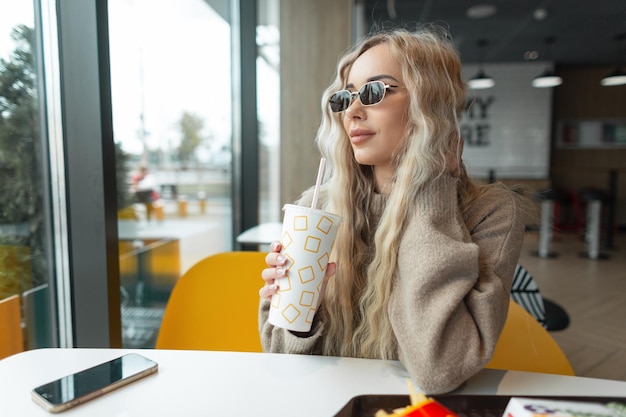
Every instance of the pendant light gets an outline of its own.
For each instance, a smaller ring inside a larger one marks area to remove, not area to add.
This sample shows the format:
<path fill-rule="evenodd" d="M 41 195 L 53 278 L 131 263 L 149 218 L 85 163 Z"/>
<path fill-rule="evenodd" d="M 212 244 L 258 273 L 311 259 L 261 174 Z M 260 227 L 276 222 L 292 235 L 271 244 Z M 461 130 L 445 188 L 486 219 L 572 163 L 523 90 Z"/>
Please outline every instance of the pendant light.
<path fill-rule="evenodd" d="M 562 78 L 558 75 L 552 70 L 548 69 L 543 73 L 539 76 L 535 77 L 531 83 L 533 87 L 540 88 L 548 88 L 555 87 L 562 84 Z"/>
<path fill-rule="evenodd" d="M 620 68 L 618 68 L 606 76 L 601 80 L 601 86 L 618 86 L 626 84 L 626 71 Z"/>
<path fill-rule="evenodd" d="M 553 68 L 547 68 L 543 73 L 533 79 L 531 83 L 532 86 L 538 88 L 550 88 L 555 87 L 561 85 L 563 81 L 561 77 L 555 72 Z M 551 46 L 555 41 L 555 37 L 548 37 L 543 41 L 546 45 L 546 58 L 551 58 Z"/>
<path fill-rule="evenodd" d="M 624 45 L 626 38 L 626 33 L 622 33 L 615 36 L 615 40 L 619 44 L 617 52 L 617 57 L 618 65 L 615 70 L 605 76 L 600 82 L 602 86 L 615 86 L 626 85 L 626 72 L 623 68 L 619 66 L 620 57 L 625 50 Z"/>
<path fill-rule="evenodd" d="M 479 40 L 477 45 L 479 49 L 480 56 L 479 69 L 477 74 L 468 81 L 468 86 L 474 90 L 491 88 L 495 85 L 495 81 L 489 76 L 485 73 L 483 68 L 484 54 L 483 50 L 487 45 L 487 41 L 484 39 Z"/>

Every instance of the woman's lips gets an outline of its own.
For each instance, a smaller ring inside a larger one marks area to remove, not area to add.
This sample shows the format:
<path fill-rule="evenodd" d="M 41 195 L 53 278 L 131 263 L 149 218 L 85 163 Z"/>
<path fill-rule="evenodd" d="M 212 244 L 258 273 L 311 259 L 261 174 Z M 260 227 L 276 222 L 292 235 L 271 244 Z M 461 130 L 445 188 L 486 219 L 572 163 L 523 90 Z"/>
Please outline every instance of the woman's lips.
<path fill-rule="evenodd" d="M 358 144 L 367 140 L 372 136 L 374 135 L 374 132 L 369 130 L 363 129 L 352 129 L 354 130 L 350 130 L 349 134 L 351 141 L 352 144 Z"/>

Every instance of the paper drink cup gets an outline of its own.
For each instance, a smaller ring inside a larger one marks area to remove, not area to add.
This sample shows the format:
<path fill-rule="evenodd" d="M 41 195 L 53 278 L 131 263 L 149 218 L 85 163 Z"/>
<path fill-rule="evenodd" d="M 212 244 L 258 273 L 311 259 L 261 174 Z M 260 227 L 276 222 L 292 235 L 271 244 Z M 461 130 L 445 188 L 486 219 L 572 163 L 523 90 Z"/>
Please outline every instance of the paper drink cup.
<path fill-rule="evenodd" d="M 338 215 L 316 209 L 288 204 L 283 207 L 284 213 L 282 235 L 282 248 L 281 253 L 286 259 L 285 267 L 288 271 L 285 277 L 277 280 L 278 292 L 272 296 L 268 321 L 272 324 L 289 330 L 303 332 L 310 331 L 320 296 L 320 291 L 332 248 L 341 219 Z"/>

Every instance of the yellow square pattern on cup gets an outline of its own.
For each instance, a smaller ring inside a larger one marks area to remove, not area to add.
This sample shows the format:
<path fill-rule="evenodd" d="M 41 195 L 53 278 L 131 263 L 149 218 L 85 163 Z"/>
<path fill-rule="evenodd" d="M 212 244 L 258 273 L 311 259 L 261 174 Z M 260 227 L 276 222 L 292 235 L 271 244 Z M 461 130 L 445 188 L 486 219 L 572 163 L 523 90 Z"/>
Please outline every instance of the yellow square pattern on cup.
<path fill-rule="evenodd" d="M 281 299 L 280 293 L 275 293 L 275 294 L 271 299 L 271 306 L 274 308 L 279 308 Z"/>
<path fill-rule="evenodd" d="M 310 308 L 307 313 L 307 315 L 305 319 L 305 322 L 310 323 L 312 323 L 315 315 L 316 309 L 314 308 Z"/>
<path fill-rule="evenodd" d="M 282 315 L 288 322 L 293 323 L 301 314 L 301 313 L 293 304 L 289 304 L 282 312 Z"/>
<path fill-rule="evenodd" d="M 304 231 L 308 230 L 308 216 L 304 215 L 300 215 L 302 216 L 294 216 L 294 225 L 293 230 L 296 231 Z"/>
<path fill-rule="evenodd" d="M 318 238 L 313 236 L 308 236 L 304 244 L 304 250 L 308 251 L 309 252 L 317 253 L 319 250 L 321 243 L 321 239 Z"/>
<path fill-rule="evenodd" d="M 283 253 L 286 259 L 286 261 L 284 266 L 288 268 L 295 264 L 295 260 L 293 257 L 286 253 Z"/>
<path fill-rule="evenodd" d="M 282 244 L 283 248 L 287 248 L 293 243 L 293 239 L 292 237 L 288 231 L 286 231 L 283 235 L 282 240 Z"/>
<path fill-rule="evenodd" d="M 300 304 L 301 306 L 310 307 L 314 304 L 313 303 L 315 297 L 315 293 L 310 291 L 302 291 L 300 299 Z"/>
<path fill-rule="evenodd" d="M 319 257 L 317 261 L 318 263 L 319 268 L 323 271 L 325 270 L 327 265 L 329 261 L 329 255 L 328 253 L 324 253 L 321 257 Z"/>
<path fill-rule="evenodd" d="M 330 232 L 332 227 L 334 223 L 333 220 L 328 217 L 324 216 L 323 216 L 318 223 L 316 227 L 316 228 L 322 232 L 322 233 L 327 234 Z"/>
<path fill-rule="evenodd" d="M 298 274 L 300 281 L 304 284 L 313 281 L 315 278 L 315 272 L 311 266 L 307 266 L 298 270 Z"/>
<path fill-rule="evenodd" d="M 291 281 L 291 277 L 287 276 L 284 276 L 286 277 L 280 279 L 279 286 L 279 292 L 283 292 L 290 291 L 292 288 Z"/>

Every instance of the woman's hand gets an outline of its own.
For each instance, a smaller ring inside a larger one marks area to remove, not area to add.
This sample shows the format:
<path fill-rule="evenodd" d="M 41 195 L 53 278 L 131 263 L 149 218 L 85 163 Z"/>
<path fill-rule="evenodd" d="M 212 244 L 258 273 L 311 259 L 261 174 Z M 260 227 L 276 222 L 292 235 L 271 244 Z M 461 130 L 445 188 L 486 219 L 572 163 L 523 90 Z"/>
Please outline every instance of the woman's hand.
<path fill-rule="evenodd" d="M 259 291 L 261 298 L 269 300 L 279 289 L 276 280 L 285 277 L 288 271 L 285 266 L 286 260 L 284 256 L 280 252 L 282 248 L 282 244 L 278 241 L 273 241 L 270 246 L 270 251 L 267 255 L 265 260 L 269 268 L 264 269 L 262 272 L 262 277 L 266 284 Z M 323 298 L 324 291 L 329 278 L 335 274 L 336 270 L 336 263 L 332 262 L 328 262 L 321 290 L 319 301 Z"/>
<path fill-rule="evenodd" d="M 283 245 L 278 241 L 273 241 L 270 246 L 270 251 L 266 256 L 265 260 L 269 268 L 264 269 L 262 272 L 262 277 L 266 284 L 258 291 L 262 299 L 270 299 L 278 290 L 278 286 L 275 280 L 285 276 L 287 272 L 285 266 L 286 260 L 284 256 L 280 254 Z"/>

